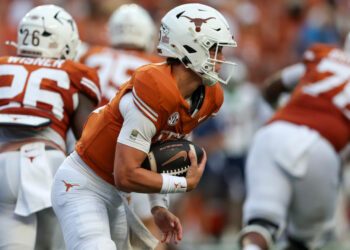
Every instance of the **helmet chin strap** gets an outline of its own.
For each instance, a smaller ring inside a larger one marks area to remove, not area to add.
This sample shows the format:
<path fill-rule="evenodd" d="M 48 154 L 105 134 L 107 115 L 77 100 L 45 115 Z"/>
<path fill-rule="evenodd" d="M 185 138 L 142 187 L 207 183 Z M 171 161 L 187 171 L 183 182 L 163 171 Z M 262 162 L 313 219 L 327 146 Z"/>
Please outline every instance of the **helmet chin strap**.
<path fill-rule="evenodd" d="M 204 85 L 213 86 L 218 82 L 217 80 L 207 75 L 203 74 L 202 76 L 201 74 L 202 82 Z"/>
<path fill-rule="evenodd" d="M 203 73 L 200 73 L 195 70 L 190 62 L 185 63 L 184 58 L 187 58 L 188 61 L 188 59 L 187 56 L 184 55 L 180 49 L 179 49 L 174 45 L 175 46 L 172 46 L 174 50 L 176 50 L 180 57 L 178 57 L 183 64 L 186 68 L 189 68 L 194 72 L 201 77 L 202 81 L 202 82 L 204 85 L 213 86 L 218 82 L 218 80 L 210 76 Z"/>

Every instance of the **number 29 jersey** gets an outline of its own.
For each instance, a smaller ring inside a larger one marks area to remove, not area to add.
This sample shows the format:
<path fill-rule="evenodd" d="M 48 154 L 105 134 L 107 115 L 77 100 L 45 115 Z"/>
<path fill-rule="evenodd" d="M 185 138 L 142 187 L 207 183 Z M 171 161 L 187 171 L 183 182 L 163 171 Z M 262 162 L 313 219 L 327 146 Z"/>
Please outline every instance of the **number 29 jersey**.
<path fill-rule="evenodd" d="M 306 70 L 297 87 L 293 93 L 289 102 L 283 107 L 277 111 L 270 121 L 283 120 L 297 124 L 307 126 L 317 131 L 332 144 L 338 152 L 345 147 L 350 138 L 350 57 L 340 49 L 331 45 L 317 44 L 306 51 L 303 58 Z"/>
<path fill-rule="evenodd" d="M 58 60 L 46 58 L 39 58 L 17 57 L 12 56 L 8 57 L 0 57 L 0 114 L 13 114 L 28 115 L 47 118 L 52 121 L 48 128 L 41 130 L 32 132 L 31 136 L 35 137 L 40 136 L 53 141 L 65 150 L 65 140 L 67 131 L 70 125 L 70 118 L 78 106 L 78 92 L 82 93 L 98 104 L 101 98 L 99 79 L 96 71 L 82 64 L 69 60 Z M 3 134 L 0 139 L 0 143 L 5 143 Z M 13 134 L 21 134 L 19 130 L 14 130 Z M 15 139 L 26 139 L 21 137 Z M 10 138 L 5 139 L 10 141 Z"/>

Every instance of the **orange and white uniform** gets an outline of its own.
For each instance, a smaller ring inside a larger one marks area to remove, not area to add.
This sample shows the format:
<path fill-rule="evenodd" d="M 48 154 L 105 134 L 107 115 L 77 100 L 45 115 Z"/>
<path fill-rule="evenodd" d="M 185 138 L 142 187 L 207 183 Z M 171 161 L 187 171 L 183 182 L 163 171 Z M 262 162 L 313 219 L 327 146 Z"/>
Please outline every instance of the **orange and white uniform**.
<path fill-rule="evenodd" d="M 205 86 L 205 97 L 201 109 L 192 117 L 190 113 L 190 108 L 188 103 L 184 99 L 178 89 L 175 79 L 172 75 L 171 71 L 171 67 L 165 64 L 159 65 L 151 64 L 138 69 L 133 76 L 120 90 L 115 97 L 106 106 L 90 115 L 86 124 L 81 138 L 76 145 L 76 150 L 80 157 L 98 174 L 106 181 L 114 185 L 114 179 L 112 175 L 116 142 L 118 138 L 119 132 L 122 128 L 124 119 L 119 110 L 119 103 L 121 98 L 127 93 L 132 91 L 133 101 L 136 106 L 154 125 L 156 129 L 152 138 L 153 143 L 158 140 L 165 140 L 169 139 L 182 138 L 191 133 L 194 128 L 211 116 L 214 116 L 218 111 L 223 101 L 223 95 L 222 88 L 218 84 L 211 87 Z M 143 150 L 148 153 L 151 140 L 148 147 Z M 130 136 L 132 136 L 133 128 L 131 128 Z M 135 131 L 136 138 L 138 131 Z"/>
<path fill-rule="evenodd" d="M 164 58 L 138 50 L 118 49 L 101 46 L 92 46 L 85 48 L 86 52 L 82 51 L 82 55 L 79 60 L 83 63 L 91 67 L 96 69 L 99 75 L 102 94 L 102 98 L 100 106 L 107 104 L 109 100 L 114 97 L 122 84 L 129 80 L 133 72 L 139 67 L 148 64 L 164 61 Z M 140 218 L 145 219 L 152 217 L 151 209 L 144 209 L 149 206 L 149 201 L 148 196 L 137 193 L 135 193 L 124 195 L 129 199 L 129 204 Z"/>
<path fill-rule="evenodd" d="M 115 49 L 102 46 L 92 46 L 80 57 L 79 61 L 87 65 L 88 66 L 97 70 L 99 75 L 102 92 L 102 101 L 99 105 L 104 105 L 112 98 L 113 98 L 123 83 L 129 80 L 133 72 L 139 67 L 147 64 L 160 62 L 165 60 L 158 56 L 145 53 L 141 51 L 133 50 Z"/>
<path fill-rule="evenodd" d="M 340 166 L 339 152 L 343 149 L 350 139 L 350 97 L 348 93 L 350 86 L 350 57 L 340 49 L 330 45 L 316 44 L 305 52 L 303 59 L 304 70 L 298 70 L 304 74 L 299 76 L 300 81 L 287 104 L 278 110 L 266 126 L 259 130 L 256 135 L 247 160 L 246 170 L 248 195 L 244 205 L 244 222 L 247 223 L 251 220 L 258 218 L 267 220 L 277 225 L 282 229 L 287 228 L 290 237 L 305 244 L 310 249 L 321 247 L 324 243 L 326 235 L 333 230 L 334 225 L 333 220 L 337 200 Z"/>
<path fill-rule="evenodd" d="M 306 73 L 301 80 L 287 105 L 283 108 L 277 111 L 271 121 L 282 120 L 292 122 L 296 124 L 305 125 L 317 131 L 332 144 L 337 151 L 343 149 L 350 139 L 350 100 L 347 96 L 348 83 L 350 79 L 350 58 L 340 50 L 332 46 L 317 45 L 305 53 L 304 60 L 307 69 Z"/>
<path fill-rule="evenodd" d="M 51 187 L 56 170 L 66 157 L 66 132 L 73 123 L 71 119 L 79 104 L 78 93 L 82 93 L 97 105 L 101 98 L 98 75 L 96 71 L 82 64 L 68 60 L 57 60 L 46 58 L 11 57 L 0 57 L 0 177 L 0 201 L 1 205 L 0 212 L 0 220 L 7 227 L 0 227 L 0 241 L 2 246 L 15 246 L 21 249 L 34 249 L 37 227 L 44 231 L 49 230 L 41 227 L 48 227 L 59 236 L 60 230 L 52 227 L 59 224 L 51 208 Z M 48 243 L 55 249 L 63 249 L 62 240 Z M 38 220 L 40 212 L 40 218 L 46 217 L 39 226 Z M 56 237 L 51 236 L 46 238 L 49 241 Z"/>
<path fill-rule="evenodd" d="M 28 137 L 40 138 L 51 140 L 65 151 L 66 145 L 65 141 L 67 131 L 70 125 L 70 117 L 78 106 L 78 92 L 82 93 L 94 101 L 96 105 L 101 101 L 101 95 L 98 76 L 96 71 L 82 64 L 68 60 L 57 60 L 45 58 L 34 58 L 12 57 L 0 57 L 0 114 L 28 115 L 42 117 L 49 119 L 52 121 L 48 128 L 30 133 L 26 133 Z M 6 143 L 7 141 L 16 140 L 16 133 L 11 133 L 16 130 L 6 129 L 6 134 L 0 138 L 0 144 Z M 25 139 L 23 133 L 18 135 L 19 139 Z"/>
<path fill-rule="evenodd" d="M 204 87 L 204 98 L 201 107 L 191 114 L 189 104 L 182 96 L 178 88 L 177 83 L 171 71 L 171 66 L 164 64 L 150 64 L 137 69 L 129 81 L 122 85 L 118 93 L 108 104 L 97 109 L 89 116 L 82 135 L 76 146 L 76 150 L 64 163 L 57 172 L 52 191 L 53 206 L 62 226 L 67 229 L 66 245 L 68 249 L 84 249 L 88 246 L 108 250 L 117 249 L 132 249 L 125 246 L 127 239 L 135 239 L 135 236 L 129 237 L 128 233 L 139 232 L 138 236 L 144 244 L 145 249 L 153 248 L 156 244 L 154 237 L 145 229 L 142 223 L 132 216 L 132 212 L 127 212 L 126 219 L 124 214 L 128 209 L 123 210 L 123 206 L 127 206 L 121 197 L 121 192 L 114 186 L 113 167 L 116 146 L 117 142 L 130 146 L 148 153 L 151 143 L 162 140 L 186 137 L 199 124 L 217 113 L 223 102 L 223 91 L 219 84 Z M 76 207 L 71 197 L 84 203 L 89 210 L 80 212 L 89 219 L 90 223 L 79 220 L 76 214 Z M 79 185 L 72 188 L 67 193 L 64 183 L 60 180 L 64 180 L 68 183 Z M 100 208 L 106 206 L 115 212 L 108 215 L 110 220 Z M 111 230 L 111 235 L 106 235 L 106 230 Z M 129 226 L 132 230 L 126 230 Z M 91 241 L 88 240 L 91 234 Z"/>

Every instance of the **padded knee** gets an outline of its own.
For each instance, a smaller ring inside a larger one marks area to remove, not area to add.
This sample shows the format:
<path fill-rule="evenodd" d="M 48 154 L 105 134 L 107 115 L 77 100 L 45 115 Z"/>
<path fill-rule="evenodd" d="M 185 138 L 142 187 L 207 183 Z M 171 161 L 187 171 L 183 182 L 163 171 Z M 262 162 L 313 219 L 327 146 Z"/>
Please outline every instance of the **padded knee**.
<path fill-rule="evenodd" d="M 258 218 L 254 218 L 256 219 L 251 219 L 248 223 L 241 231 L 238 238 L 240 246 L 242 243 L 242 241 L 245 235 L 249 233 L 256 233 L 262 236 L 264 239 L 268 247 L 268 249 L 272 249 L 274 244 L 275 239 L 277 238 L 278 230 L 278 226 L 272 222 L 268 221 L 269 220 Z"/>

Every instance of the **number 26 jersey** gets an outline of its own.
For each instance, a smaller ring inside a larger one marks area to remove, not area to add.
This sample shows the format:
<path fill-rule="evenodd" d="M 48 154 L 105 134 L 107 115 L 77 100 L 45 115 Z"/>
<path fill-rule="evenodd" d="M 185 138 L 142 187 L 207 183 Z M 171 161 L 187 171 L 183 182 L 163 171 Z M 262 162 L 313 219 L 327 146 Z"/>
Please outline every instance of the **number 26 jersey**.
<path fill-rule="evenodd" d="M 46 58 L 39 58 L 17 57 L 12 56 L 8 57 L 0 57 L 0 114 L 15 114 L 28 115 L 49 118 L 52 122 L 48 127 L 56 133 L 56 143 L 65 149 L 65 140 L 67 131 L 70 125 L 70 117 L 74 112 L 78 106 L 78 92 L 83 93 L 97 104 L 99 103 L 101 96 L 98 76 L 96 71 L 82 64 L 69 60 L 58 60 Z"/>

